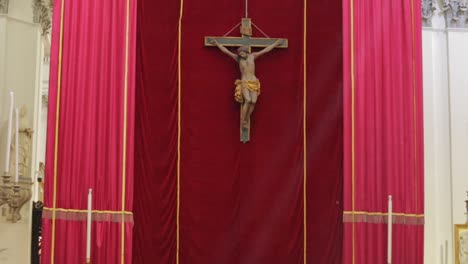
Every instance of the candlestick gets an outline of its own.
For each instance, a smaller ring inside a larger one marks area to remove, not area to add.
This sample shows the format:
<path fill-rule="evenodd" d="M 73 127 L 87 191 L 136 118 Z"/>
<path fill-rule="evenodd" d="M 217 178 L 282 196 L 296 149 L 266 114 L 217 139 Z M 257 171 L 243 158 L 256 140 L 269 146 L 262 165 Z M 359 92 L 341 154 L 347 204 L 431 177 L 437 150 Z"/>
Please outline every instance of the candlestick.
<path fill-rule="evenodd" d="M 6 151 L 5 170 L 6 173 L 9 173 L 10 157 L 11 137 L 12 123 L 13 115 L 14 95 L 14 94 L 11 90 L 10 93 L 10 106 L 8 119 L 7 138 Z"/>
<path fill-rule="evenodd" d="M 390 194 L 388 197 L 388 253 L 387 260 L 388 264 L 391 264 L 392 262 L 392 223 L 393 219 L 392 214 L 392 197 Z"/>
<path fill-rule="evenodd" d="M 448 264 L 448 242 L 446 239 L 445 244 L 445 264 Z"/>
<path fill-rule="evenodd" d="M 90 262 L 91 246 L 91 230 L 92 210 L 92 189 L 89 189 L 88 196 L 88 202 L 87 221 L 87 228 L 86 247 L 86 258 L 88 264 Z"/>
<path fill-rule="evenodd" d="M 15 139 L 15 182 L 18 183 L 19 179 L 19 171 L 18 167 L 19 163 L 18 161 L 19 153 L 19 110 L 20 109 L 16 108 L 16 120 Z"/>
<path fill-rule="evenodd" d="M 442 245 L 440 245 L 440 258 L 441 256 L 440 260 L 440 264 L 444 264 L 444 246 Z"/>

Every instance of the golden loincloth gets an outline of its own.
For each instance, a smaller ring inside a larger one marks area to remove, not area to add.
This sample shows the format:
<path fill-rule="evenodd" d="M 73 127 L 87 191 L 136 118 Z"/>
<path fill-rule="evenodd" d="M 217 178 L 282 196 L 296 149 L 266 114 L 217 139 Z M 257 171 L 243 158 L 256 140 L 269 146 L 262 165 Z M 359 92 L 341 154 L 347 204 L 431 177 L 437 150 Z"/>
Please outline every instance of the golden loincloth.
<path fill-rule="evenodd" d="M 261 87 L 260 82 L 257 78 L 257 80 L 241 80 L 237 79 L 235 82 L 236 87 L 234 97 L 237 102 L 241 103 L 245 102 L 242 93 L 242 86 L 244 86 L 250 91 L 257 92 L 257 95 L 260 95 Z"/>

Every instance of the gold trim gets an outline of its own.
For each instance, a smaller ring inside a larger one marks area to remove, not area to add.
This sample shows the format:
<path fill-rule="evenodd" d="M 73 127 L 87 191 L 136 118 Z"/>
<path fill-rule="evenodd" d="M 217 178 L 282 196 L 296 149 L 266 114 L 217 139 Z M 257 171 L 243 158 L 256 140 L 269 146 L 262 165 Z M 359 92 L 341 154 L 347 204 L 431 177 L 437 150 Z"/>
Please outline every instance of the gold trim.
<path fill-rule="evenodd" d="M 388 216 L 388 213 L 386 212 L 377 212 L 359 211 L 344 211 L 343 214 L 346 215 L 360 215 L 379 216 Z M 415 217 L 419 217 L 423 218 L 425 217 L 424 214 L 413 214 L 401 213 L 397 213 L 393 212 L 392 215 L 397 216 Z"/>
<path fill-rule="evenodd" d="M 303 77 L 304 81 L 303 86 L 303 144 L 303 192 L 303 200 L 304 212 L 303 227 L 304 231 L 303 238 L 303 254 L 304 264 L 307 264 L 307 128 L 306 124 L 307 118 L 306 112 L 307 114 L 307 0 L 304 0 L 304 19 L 303 46 L 303 56 L 304 64 Z"/>
<path fill-rule="evenodd" d="M 121 233 L 121 263 L 124 264 L 125 262 L 125 212 L 126 188 L 126 184 L 127 176 L 126 172 L 127 154 L 127 138 L 128 112 L 128 74 L 129 52 L 129 33 L 130 21 L 129 23 L 130 15 L 130 0 L 126 0 L 126 9 L 125 44 L 125 54 L 124 91 L 124 113 L 123 138 L 122 177 L 122 207 L 121 212 L 122 216 Z"/>
<path fill-rule="evenodd" d="M 181 152 L 181 52 L 182 30 L 182 20 L 183 12 L 184 0 L 180 0 L 180 9 L 178 25 L 178 102 L 178 108 L 177 113 L 178 117 L 177 132 L 177 187 L 176 224 L 176 264 L 179 264 L 180 252 L 180 174 Z"/>
<path fill-rule="evenodd" d="M 352 193 L 352 217 L 353 221 L 352 226 L 352 263 L 355 264 L 356 260 L 355 254 L 356 248 L 355 225 L 355 163 L 355 80 L 354 57 L 354 1 L 350 0 L 350 16 L 351 24 L 350 22 L 351 30 L 350 28 L 351 44 L 350 50 L 351 58 L 351 119 L 351 163 Z"/>
<path fill-rule="evenodd" d="M 464 230 L 468 230 L 468 224 L 455 224 L 455 232 L 454 238 L 455 250 L 455 264 L 460 264 L 460 231 Z M 468 252 L 465 252 L 463 249 L 463 253 L 468 254 Z"/>
<path fill-rule="evenodd" d="M 353 212 L 349 211 L 343 213 L 343 223 L 360 223 L 377 224 L 381 224 L 388 223 L 389 219 L 389 214 L 384 212 Z M 403 225 L 424 225 L 425 218 L 424 215 L 409 214 L 403 213 L 396 213 L 392 215 L 391 221 L 396 224 Z"/>
<path fill-rule="evenodd" d="M 86 222 L 87 220 L 88 211 L 84 210 L 64 209 L 53 210 L 49 208 L 48 210 L 43 210 L 42 217 L 44 219 L 52 219 L 52 214 L 55 213 L 56 220 L 69 221 L 75 221 Z M 134 224 L 134 218 L 132 212 L 125 212 L 124 216 L 126 217 L 122 218 L 122 211 L 94 211 L 91 213 L 93 222 L 99 222 L 120 223 L 124 222 Z"/>
<path fill-rule="evenodd" d="M 61 84 L 62 80 L 62 58 L 63 48 L 64 8 L 64 0 L 61 0 L 61 9 L 60 26 L 59 45 L 58 72 L 57 85 L 56 108 L 56 118 L 54 150 L 54 161 L 53 184 L 53 208 L 56 208 L 57 202 L 57 190 L 58 154 L 59 133 L 60 115 Z M 54 264 L 55 250 L 55 240 L 56 218 L 55 209 L 52 213 L 52 220 L 51 243 L 51 264 Z"/>
<path fill-rule="evenodd" d="M 85 213 L 89 212 L 86 210 L 78 209 L 74 209 L 56 208 L 52 208 L 44 207 L 43 210 L 46 211 L 53 211 L 61 212 L 80 213 Z M 94 214 L 116 214 L 133 215 L 133 212 L 127 211 L 122 211 L 102 210 L 92 210 L 91 212 Z"/>

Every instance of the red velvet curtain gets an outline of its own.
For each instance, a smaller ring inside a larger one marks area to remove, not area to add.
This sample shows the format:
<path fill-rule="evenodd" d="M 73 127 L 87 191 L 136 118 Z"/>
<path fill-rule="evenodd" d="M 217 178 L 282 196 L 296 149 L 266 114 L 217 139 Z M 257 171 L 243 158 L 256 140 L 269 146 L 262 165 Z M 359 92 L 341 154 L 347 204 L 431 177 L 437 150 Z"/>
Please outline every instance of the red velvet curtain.
<path fill-rule="evenodd" d="M 393 196 L 393 245 L 392 263 L 423 263 L 423 225 L 424 221 L 423 166 L 423 155 L 421 37 L 421 1 L 413 0 L 374 1 L 369 0 L 344 0 L 344 72 L 345 76 L 344 103 L 344 200 L 345 204 L 344 219 L 345 223 L 343 263 L 384 263 L 387 259 L 387 250 L 388 194 Z"/>
<path fill-rule="evenodd" d="M 342 105 L 342 42 L 341 1 L 307 1 L 307 11 L 303 0 L 281 1 L 250 1 L 249 14 L 255 24 L 272 37 L 289 38 L 289 49 L 275 51 L 257 60 L 257 75 L 262 83 L 262 93 L 253 116 L 251 142 L 244 144 L 239 143 L 239 106 L 233 99 L 234 80 L 239 76 L 237 64 L 214 47 L 203 47 L 203 37 L 210 35 L 222 36 L 239 22 L 244 13 L 244 1 L 216 0 L 192 1 L 140 0 L 138 5 L 136 119 L 135 136 L 135 210 L 134 263 L 244 263 L 303 263 L 306 254 L 308 263 L 340 263 L 342 250 Z M 307 217 L 304 217 L 304 198 L 307 206 Z M 258 30 L 254 29 L 254 36 L 263 36 Z M 308 178 L 304 196 L 304 176 Z M 308 246 L 304 255 L 304 237 Z M 236 29 L 230 36 L 240 36 Z M 304 149 L 308 157 L 304 161 Z"/>
<path fill-rule="evenodd" d="M 136 0 L 104 0 L 94 1 L 88 0 L 72 1 L 56 0 L 54 4 L 54 16 L 49 99 L 49 111 L 45 191 L 45 203 L 43 225 L 42 263 L 81 263 L 85 263 L 87 195 L 89 187 L 93 189 L 92 253 L 91 263 L 131 263 L 132 256 L 133 200 L 133 182 L 134 96 Z"/>

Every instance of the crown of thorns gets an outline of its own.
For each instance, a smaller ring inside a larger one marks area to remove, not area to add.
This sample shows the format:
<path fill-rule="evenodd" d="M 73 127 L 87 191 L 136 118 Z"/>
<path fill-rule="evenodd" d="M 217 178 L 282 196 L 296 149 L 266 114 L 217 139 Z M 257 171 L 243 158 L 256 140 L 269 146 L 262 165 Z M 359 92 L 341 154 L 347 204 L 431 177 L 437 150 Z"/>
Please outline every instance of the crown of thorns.
<path fill-rule="evenodd" d="M 246 46 L 242 46 L 240 47 L 239 47 L 237 51 L 239 52 L 237 53 L 243 52 L 241 51 L 248 53 L 249 52 L 249 48 Z"/>

